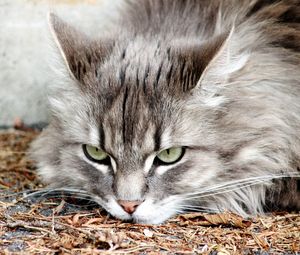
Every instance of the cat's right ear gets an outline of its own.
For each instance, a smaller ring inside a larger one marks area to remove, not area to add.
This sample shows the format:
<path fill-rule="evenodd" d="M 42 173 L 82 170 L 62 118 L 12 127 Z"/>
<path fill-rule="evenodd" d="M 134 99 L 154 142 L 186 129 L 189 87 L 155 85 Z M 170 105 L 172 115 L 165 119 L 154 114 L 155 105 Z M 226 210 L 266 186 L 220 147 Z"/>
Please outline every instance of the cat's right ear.
<path fill-rule="evenodd" d="M 108 42 L 104 42 L 100 45 L 96 42 L 87 37 L 88 36 L 72 27 L 56 15 L 52 13 L 49 13 L 48 18 L 51 31 L 57 46 L 66 65 L 70 75 L 72 78 L 82 83 L 84 82 L 84 79 L 87 73 L 91 73 L 97 76 L 97 69 L 99 64 L 106 56 L 111 46 Z"/>

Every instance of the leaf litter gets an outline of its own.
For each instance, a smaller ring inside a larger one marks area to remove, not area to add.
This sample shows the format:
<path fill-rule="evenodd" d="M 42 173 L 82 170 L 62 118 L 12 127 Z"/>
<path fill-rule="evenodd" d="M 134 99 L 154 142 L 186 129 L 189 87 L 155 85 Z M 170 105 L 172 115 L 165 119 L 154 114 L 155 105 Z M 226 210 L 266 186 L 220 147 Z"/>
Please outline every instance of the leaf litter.
<path fill-rule="evenodd" d="M 216 214 L 198 213 L 183 214 L 169 220 L 165 223 L 160 225 L 146 225 L 122 222 L 110 216 L 95 204 L 90 204 L 63 194 L 56 194 L 54 197 L 40 200 L 36 199 L 23 199 L 26 195 L 44 188 L 36 176 L 34 163 L 28 158 L 27 153 L 30 142 L 38 135 L 38 131 L 28 129 L 0 131 L 0 254 L 141 254 L 208 254 L 212 255 L 241 254 L 297 254 L 300 250 L 300 216 L 299 212 L 292 213 L 280 212 L 250 219 L 245 219 L 238 215 L 228 212 Z"/>

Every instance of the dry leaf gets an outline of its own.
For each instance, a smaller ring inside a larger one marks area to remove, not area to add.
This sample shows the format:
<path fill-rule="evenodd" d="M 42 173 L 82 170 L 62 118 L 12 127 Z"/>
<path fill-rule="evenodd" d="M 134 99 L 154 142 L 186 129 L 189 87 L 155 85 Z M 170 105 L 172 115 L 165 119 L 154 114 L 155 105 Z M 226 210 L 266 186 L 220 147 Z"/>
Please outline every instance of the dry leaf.
<path fill-rule="evenodd" d="M 246 220 L 242 217 L 233 213 L 228 212 L 224 212 L 224 213 L 215 214 L 211 214 L 195 213 L 182 215 L 182 217 L 186 220 L 193 220 L 197 219 L 197 224 L 204 225 L 204 226 L 213 225 L 229 225 L 234 227 L 245 228 L 249 227 L 251 225 L 251 221 L 247 220 Z"/>
<path fill-rule="evenodd" d="M 75 214 L 73 217 L 72 221 L 73 225 L 79 224 L 78 223 L 79 219 L 80 215 L 81 214 Z"/>
<path fill-rule="evenodd" d="M 103 222 L 103 218 L 91 218 L 93 219 L 89 219 L 85 224 L 84 222 L 83 226 L 87 226 L 91 225 L 95 223 L 102 223 Z"/>
<path fill-rule="evenodd" d="M 225 213 L 216 214 L 208 215 L 204 215 L 205 219 L 214 225 L 230 225 L 236 227 L 242 228 L 246 228 L 250 226 L 251 225 L 251 221 L 247 220 L 240 216 L 229 212 L 225 212 Z"/>

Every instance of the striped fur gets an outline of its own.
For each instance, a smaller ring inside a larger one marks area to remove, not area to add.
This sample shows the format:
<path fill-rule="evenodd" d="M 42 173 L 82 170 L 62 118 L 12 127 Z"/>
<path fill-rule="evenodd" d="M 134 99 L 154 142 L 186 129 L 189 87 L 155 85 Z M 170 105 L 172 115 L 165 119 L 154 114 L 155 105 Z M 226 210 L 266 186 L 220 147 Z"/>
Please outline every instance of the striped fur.
<path fill-rule="evenodd" d="M 147 223 L 159 223 L 178 213 L 188 210 L 230 210 L 246 216 L 261 213 L 266 209 L 300 209 L 299 183 L 300 149 L 300 0 L 132 0 L 125 3 L 118 19 L 109 31 L 101 31 L 96 38 L 89 38 L 54 15 L 50 17 L 52 31 L 64 64 L 57 74 L 50 98 L 52 117 L 50 124 L 33 144 L 32 153 L 37 162 L 42 179 L 55 188 L 68 188 L 81 189 L 113 215 L 121 219 Z M 82 143 L 97 146 L 111 155 L 111 166 L 104 168 L 88 161 L 82 152 Z M 186 147 L 182 160 L 170 166 L 155 165 L 153 160 L 160 150 L 179 146 Z M 144 201 L 132 215 L 125 212 L 116 201 L 120 199 Z"/>

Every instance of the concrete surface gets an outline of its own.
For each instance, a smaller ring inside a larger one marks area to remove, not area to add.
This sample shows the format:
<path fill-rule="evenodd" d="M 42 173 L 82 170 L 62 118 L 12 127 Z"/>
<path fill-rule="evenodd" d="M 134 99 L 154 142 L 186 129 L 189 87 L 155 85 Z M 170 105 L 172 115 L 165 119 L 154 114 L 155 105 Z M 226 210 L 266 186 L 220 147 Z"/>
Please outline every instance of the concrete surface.
<path fill-rule="evenodd" d="M 100 33 L 102 27 L 106 26 L 105 19 L 107 14 L 112 12 L 121 0 L 42 0 L 0 0 L 0 126 L 11 126 L 16 117 L 21 118 L 26 124 L 30 125 L 42 122 L 47 122 L 48 116 L 46 95 L 48 86 L 51 86 L 51 70 L 48 65 L 51 55 L 49 49 L 49 30 L 47 22 L 47 12 L 52 11 L 71 23 L 82 28 L 88 33 Z"/>

